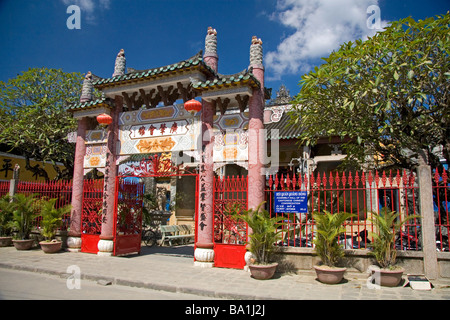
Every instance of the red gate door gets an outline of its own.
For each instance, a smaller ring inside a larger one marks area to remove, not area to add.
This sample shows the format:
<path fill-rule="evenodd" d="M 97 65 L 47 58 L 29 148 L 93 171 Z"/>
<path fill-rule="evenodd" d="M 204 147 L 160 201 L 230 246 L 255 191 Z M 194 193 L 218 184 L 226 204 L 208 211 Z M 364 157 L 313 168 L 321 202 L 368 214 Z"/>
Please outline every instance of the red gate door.
<path fill-rule="evenodd" d="M 98 253 L 98 245 L 102 222 L 101 218 L 103 198 L 103 179 L 98 180 L 83 180 L 83 199 L 82 204 L 81 227 L 81 252 L 92 253 Z"/>
<path fill-rule="evenodd" d="M 213 202 L 214 212 L 214 256 L 215 254 L 214 266 L 219 267 L 243 269 L 245 265 L 244 255 L 246 251 L 245 246 L 247 242 L 247 234 L 248 228 L 246 223 L 242 221 L 237 221 L 230 216 L 230 209 L 234 206 L 239 206 L 241 210 L 247 210 L 247 177 L 218 177 L 214 179 L 214 198 Z"/>
<path fill-rule="evenodd" d="M 117 177 L 116 182 L 116 200 L 114 220 L 115 231 L 114 248 L 114 255 L 121 255 L 133 253 L 139 253 L 141 248 L 142 216 L 144 185 L 138 178 L 126 177 Z"/>

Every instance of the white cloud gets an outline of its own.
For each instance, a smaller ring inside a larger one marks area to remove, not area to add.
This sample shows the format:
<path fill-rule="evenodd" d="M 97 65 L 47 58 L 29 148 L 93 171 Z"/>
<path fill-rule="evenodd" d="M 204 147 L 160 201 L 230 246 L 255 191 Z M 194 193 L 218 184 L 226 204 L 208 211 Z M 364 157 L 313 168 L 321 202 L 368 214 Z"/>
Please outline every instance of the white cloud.
<path fill-rule="evenodd" d="M 80 7 L 81 11 L 81 16 L 86 19 L 87 22 L 91 24 L 96 24 L 96 9 L 104 10 L 109 8 L 110 4 L 110 0 L 61 0 L 63 4 L 68 6 L 71 5 L 76 5 Z"/>
<path fill-rule="evenodd" d="M 308 71 L 310 67 L 308 61 L 327 56 L 345 42 L 357 39 L 366 39 L 380 30 L 368 28 L 367 21 L 371 15 L 367 13 L 367 8 L 372 5 L 378 5 L 378 0 L 278 0 L 277 11 L 271 15 L 271 19 L 279 22 L 290 29 L 295 31 L 282 40 L 275 51 L 268 52 L 265 57 L 265 66 L 271 70 L 269 77 L 273 80 L 280 79 L 281 75 L 287 73 L 291 74 Z M 386 21 L 381 21 L 381 28 L 387 25 Z"/>

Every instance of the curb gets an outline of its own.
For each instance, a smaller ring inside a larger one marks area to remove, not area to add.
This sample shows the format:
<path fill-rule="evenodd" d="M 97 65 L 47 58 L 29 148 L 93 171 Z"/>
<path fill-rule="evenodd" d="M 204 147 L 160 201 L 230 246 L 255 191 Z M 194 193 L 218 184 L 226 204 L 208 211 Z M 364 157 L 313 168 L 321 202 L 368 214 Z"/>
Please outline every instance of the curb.
<path fill-rule="evenodd" d="M 181 293 L 197 295 L 207 297 L 223 299 L 243 300 L 273 299 L 265 296 L 257 296 L 241 294 L 236 294 L 223 291 L 216 291 L 207 289 L 203 289 L 165 284 L 132 280 L 115 277 L 110 277 L 83 273 L 80 279 L 97 282 L 100 285 L 107 285 L 111 284 L 132 287 L 156 290 L 174 293 Z M 44 268 L 25 266 L 27 265 L 15 265 L 0 263 L 0 268 L 22 271 L 46 274 L 51 275 L 58 276 L 65 279 L 69 277 L 69 273 Z"/>

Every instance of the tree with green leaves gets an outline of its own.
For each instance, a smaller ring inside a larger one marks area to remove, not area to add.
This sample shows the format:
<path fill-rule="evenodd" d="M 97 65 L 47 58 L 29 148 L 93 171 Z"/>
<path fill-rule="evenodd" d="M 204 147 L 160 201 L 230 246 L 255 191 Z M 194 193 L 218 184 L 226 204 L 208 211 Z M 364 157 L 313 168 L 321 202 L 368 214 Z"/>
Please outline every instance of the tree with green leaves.
<path fill-rule="evenodd" d="M 40 176 L 49 179 L 47 172 L 39 165 L 31 165 L 29 160 L 32 158 L 37 161 L 50 161 L 58 174 L 57 179 L 72 178 L 75 145 L 67 142 L 67 134 L 77 129 L 76 122 L 65 109 L 68 104 L 78 102 L 82 86 L 83 76 L 79 73 L 66 73 L 59 69 L 35 68 L 29 70 L 6 82 L 0 82 L 0 143 L 7 145 L 16 153 L 26 157 L 26 169 L 33 171 L 35 176 Z M 66 168 L 63 173 L 55 163 L 60 161 Z"/>
<path fill-rule="evenodd" d="M 338 51 L 331 53 L 329 57 L 324 59 L 325 63 L 302 77 L 300 83 L 301 89 L 294 101 L 295 106 L 291 112 L 291 125 L 301 125 L 304 129 L 300 142 L 313 146 L 319 138 L 337 136 L 351 139 L 343 145 L 349 163 L 359 166 L 370 161 L 375 168 L 382 164 L 407 168 L 414 168 L 420 157 L 433 167 L 441 166 L 438 153 L 450 163 L 450 34 L 449 30 L 450 14 L 418 21 L 408 18 L 393 22 L 383 31 L 365 41 L 359 40 L 343 44 Z"/>

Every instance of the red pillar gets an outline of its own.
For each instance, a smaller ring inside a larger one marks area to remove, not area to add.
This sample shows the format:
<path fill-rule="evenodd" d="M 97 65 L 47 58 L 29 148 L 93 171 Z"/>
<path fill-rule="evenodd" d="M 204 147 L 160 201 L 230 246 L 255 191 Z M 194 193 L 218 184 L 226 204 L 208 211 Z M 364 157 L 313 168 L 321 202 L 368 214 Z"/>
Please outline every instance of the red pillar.
<path fill-rule="evenodd" d="M 199 202 L 197 224 L 197 237 L 196 248 L 194 254 L 196 260 L 195 265 L 203 267 L 212 267 L 214 263 L 213 236 L 213 185 L 214 181 L 213 150 L 214 143 L 213 128 L 213 118 L 215 111 L 214 102 L 203 101 L 201 117 L 202 123 L 202 154 L 199 175 Z M 204 60 L 217 74 L 218 66 L 218 56 L 216 50 L 217 40 L 216 36 L 217 32 L 209 26 L 205 42 L 205 49 Z"/>
<path fill-rule="evenodd" d="M 102 220 L 102 225 L 100 237 L 98 245 L 99 250 L 98 255 L 105 255 L 107 256 L 112 255 L 114 246 L 114 222 L 115 198 L 117 169 L 116 160 L 117 162 L 116 148 L 118 137 L 118 121 L 123 104 L 123 98 L 120 96 L 115 96 L 115 107 L 112 111 L 111 115 L 113 119 L 112 123 L 108 126 L 107 133 L 107 144 L 106 159 L 104 179 L 104 184 Z"/>
<path fill-rule="evenodd" d="M 69 229 L 67 242 L 68 250 L 73 252 L 77 252 L 81 250 L 81 220 L 82 210 L 83 188 L 84 166 L 83 166 L 86 149 L 85 142 L 86 138 L 87 118 L 85 117 L 78 119 L 78 125 L 76 143 L 74 165 L 72 196 L 72 205 L 70 223 L 70 229 Z"/>
<path fill-rule="evenodd" d="M 264 96 L 264 67 L 262 63 L 262 41 L 253 36 L 250 52 L 250 67 L 254 69 L 252 72 L 255 77 L 260 83 L 260 87 L 253 89 L 253 94 L 249 101 L 249 129 L 248 152 L 248 209 L 255 209 L 260 203 L 264 201 L 264 192 L 265 180 L 263 159 L 264 145 L 266 142 L 263 135 L 264 124 L 263 119 L 264 107 L 265 103 Z"/>

